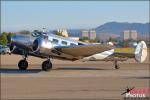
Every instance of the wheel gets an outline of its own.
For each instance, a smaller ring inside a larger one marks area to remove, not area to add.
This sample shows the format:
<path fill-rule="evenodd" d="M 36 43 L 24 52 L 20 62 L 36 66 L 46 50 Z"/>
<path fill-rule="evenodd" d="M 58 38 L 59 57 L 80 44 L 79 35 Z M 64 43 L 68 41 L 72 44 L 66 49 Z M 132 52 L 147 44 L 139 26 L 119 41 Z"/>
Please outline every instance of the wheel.
<path fill-rule="evenodd" d="M 115 65 L 115 69 L 119 69 L 120 67 L 117 65 Z"/>
<path fill-rule="evenodd" d="M 28 66 L 28 62 L 25 60 L 20 60 L 18 64 L 19 69 L 22 70 L 26 70 Z"/>
<path fill-rule="evenodd" d="M 42 64 L 42 70 L 46 71 L 50 71 L 48 70 L 52 69 L 52 64 L 48 59 L 46 62 L 45 60 Z"/>
<path fill-rule="evenodd" d="M 119 67 L 117 63 L 117 60 L 114 61 L 115 67 L 115 69 L 119 69 Z"/>

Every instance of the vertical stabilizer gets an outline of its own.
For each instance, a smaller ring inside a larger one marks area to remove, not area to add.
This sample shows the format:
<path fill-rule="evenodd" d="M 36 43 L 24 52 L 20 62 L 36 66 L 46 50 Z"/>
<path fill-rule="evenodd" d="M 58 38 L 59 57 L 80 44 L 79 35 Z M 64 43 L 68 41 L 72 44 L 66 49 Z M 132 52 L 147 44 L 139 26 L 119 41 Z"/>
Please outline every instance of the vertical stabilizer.
<path fill-rule="evenodd" d="M 136 61 L 141 63 L 144 62 L 147 56 L 147 47 L 145 42 L 144 41 L 140 41 L 137 46 L 135 50 L 135 54 L 134 52 L 135 55 L 135 59 Z"/>

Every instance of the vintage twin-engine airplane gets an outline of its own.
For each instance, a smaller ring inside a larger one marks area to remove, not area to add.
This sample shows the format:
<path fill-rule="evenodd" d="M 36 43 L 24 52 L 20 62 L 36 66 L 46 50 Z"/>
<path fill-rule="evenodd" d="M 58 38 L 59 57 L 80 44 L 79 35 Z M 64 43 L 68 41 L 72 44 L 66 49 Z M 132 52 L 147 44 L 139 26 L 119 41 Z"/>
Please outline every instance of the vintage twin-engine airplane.
<path fill-rule="evenodd" d="M 118 61 L 124 61 L 128 59 L 126 58 L 135 58 L 136 61 L 141 63 L 142 62 L 146 59 L 147 53 L 147 47 L 144 41 L 139 42 L 135 50 L 135 53 L 132 54 L 128 53 L 118 53 L 114 52 L 114 48 L 115 48 L 111 43 L 105 44 L 96 44 L 86 43 L 63 37 L 52 34 L 48 34 L 44 32 L 34 32 L 33 31 L 32 36 L 29 36 L 17 35 L 11 38 L 11 42 L 10 47 L 11 53 L 21 55 L 23 55 L 23 60 L 20 60 L 18 64 L 19 69 L 22 70 L 26 70 L 28 66 L 28 63 L 26 58 L 29 56 L 33 56 L 43 58 L 47 58 L 47 60 L 42 63 L 42 69 L 45 71 L 52 69 L 52 64 L 50 60 L 50 58 L 54 58 L 64 60 L 68 60 L 73 61 L 81 59 L 84 61 L 113 61 L 115 65 L 116 70 L 117 69 L 119 68 L 117 62 Z"/>

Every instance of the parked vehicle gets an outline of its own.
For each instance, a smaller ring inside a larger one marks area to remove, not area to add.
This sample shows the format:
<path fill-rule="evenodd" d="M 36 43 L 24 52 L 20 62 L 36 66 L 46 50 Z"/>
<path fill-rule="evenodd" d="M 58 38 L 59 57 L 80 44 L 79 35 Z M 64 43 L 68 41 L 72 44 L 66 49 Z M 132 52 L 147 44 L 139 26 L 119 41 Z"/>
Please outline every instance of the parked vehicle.
<path fill-rule="evenodd" d="M 0 44 L 0 54 L 10 54 L 10 49 L 6 46 L 1 46 Z"/>

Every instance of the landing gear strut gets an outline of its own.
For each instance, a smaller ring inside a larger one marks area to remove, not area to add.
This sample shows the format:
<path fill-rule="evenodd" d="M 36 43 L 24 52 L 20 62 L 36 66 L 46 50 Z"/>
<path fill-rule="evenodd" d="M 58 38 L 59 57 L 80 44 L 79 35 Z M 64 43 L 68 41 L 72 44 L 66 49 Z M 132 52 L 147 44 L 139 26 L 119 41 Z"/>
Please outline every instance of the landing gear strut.
<path fill-rule="evenodd" d="M 115 69 L 119 69 L 120 68 L 116 60 L 114 61 L 115 67 Z"/>
<path fill-rule="evenodd" d="M 52 64 L 50 60 L 50 59 L 47 60 L 42 63 L 42 70 L 44 71 L 48 71 L 52 69 Z"/>
<path fill-rule="evenodd" d="M 28 63 L 26 59 L 27 56 L 25 56 L 24 59 L 23 59 L 18 62 L 18 66 L 20 70 L 26 70 L 28 67 Z"/>

